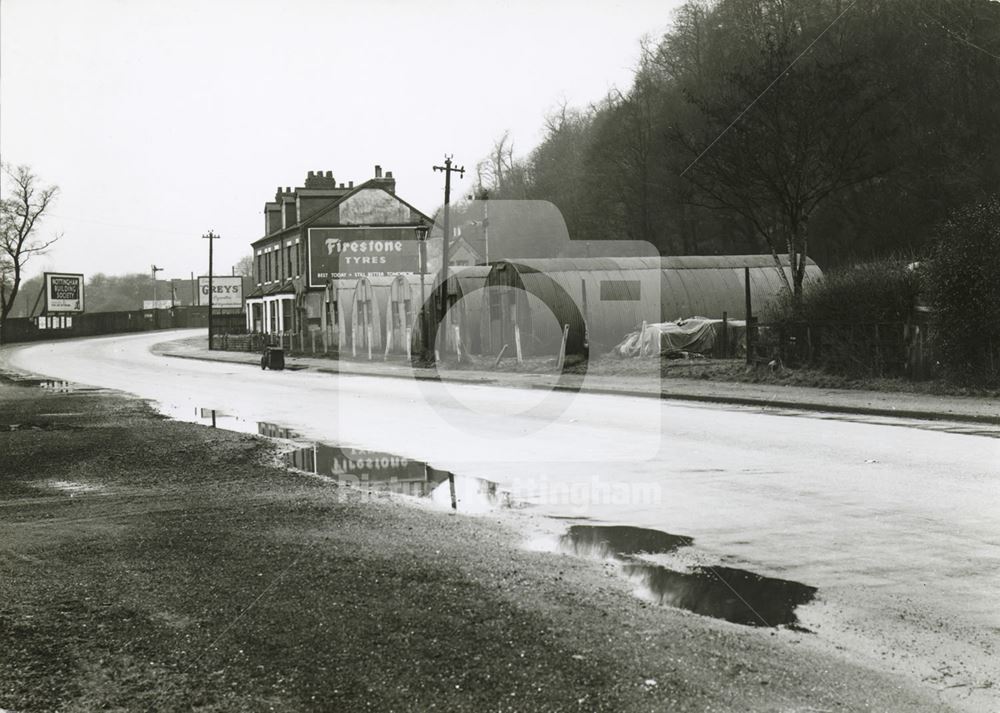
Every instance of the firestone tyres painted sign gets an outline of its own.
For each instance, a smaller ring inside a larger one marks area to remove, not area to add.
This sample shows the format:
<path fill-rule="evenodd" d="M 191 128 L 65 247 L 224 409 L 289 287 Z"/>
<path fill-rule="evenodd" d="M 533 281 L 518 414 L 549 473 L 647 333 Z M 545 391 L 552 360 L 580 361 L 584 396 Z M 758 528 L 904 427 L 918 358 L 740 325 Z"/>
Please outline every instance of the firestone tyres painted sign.
<path fill-rule="evenodd" d="M 358 227 L 312 228 L 308 229 L 308 250 L 310 265 L 310 286 L 323 287 L 330 278 L 340 279 L 405 274 L 415 274 L 418 270 L 418 244 L 415 239 L 412 225 L 395 227 Z"/>
<path fill-rule="evenodd" d="M 225 309 L 232 308 L 243 309 L 243 279 L 239 276 L 212 276 L 212 309 Z M 209 277 L 201 275 L 198 279 L 198 305 L 203 306 L 209 305 Z"/>
<path fill-rule="evenodd" d="M 75 313 L 84 311 L 84 276 L 80 274 L 52 273 L 44 273 L 45 295 L 45 309 L 47 313 Z"/>

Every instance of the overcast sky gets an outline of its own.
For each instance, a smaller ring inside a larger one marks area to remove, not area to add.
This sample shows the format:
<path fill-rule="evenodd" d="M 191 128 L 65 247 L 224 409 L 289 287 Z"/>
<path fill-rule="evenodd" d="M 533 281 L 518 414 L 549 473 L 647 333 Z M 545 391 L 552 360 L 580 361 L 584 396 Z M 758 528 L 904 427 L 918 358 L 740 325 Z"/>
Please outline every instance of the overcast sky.
<path fill-rule="evenodd" d="M 31 264 L 31 275 L 45 270 L 114 274 L 148 271 L 151 262 L 165 268 L 160 278 L 182 277 L 207 271 L 207 242 L 199 237 L 211 228 L 223 238 L 216 242 L 216 273 L 225 273 L 263 233 L 263 206 L 279 186 L 300 186 L 308 170 L 330 170 L 339 182 L 370 179 L 375 163 L 395 173 L 398 195 L 429 214 L 442 202 L 443 177 L 430 169 L 447 152 L 471 169 L 505 130 L 511 131 L 517 156 L 539 143 L 544 115 L 565 101 L 578 107 L 601 99 L 613 87 L 628 88 L 642 35 L 659 36 L 667 28 L 676 0 L 545 0 L 501 2 L 285 0 L 0 0 L 0 155 L 5 163 L 30 165 L 45 182 L 59 185 L 60 197 L 42 231 L 65 233 L 51 253 Z M 473 185 L 468 173 L 455 187 L 460 196 Z"/>

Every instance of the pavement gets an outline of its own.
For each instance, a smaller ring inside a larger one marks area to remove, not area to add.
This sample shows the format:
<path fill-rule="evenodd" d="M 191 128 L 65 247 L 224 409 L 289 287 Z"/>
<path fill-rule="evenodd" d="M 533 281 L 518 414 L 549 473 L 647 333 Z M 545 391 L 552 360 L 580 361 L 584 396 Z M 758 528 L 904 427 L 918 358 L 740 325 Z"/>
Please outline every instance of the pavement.
<path fill-rule="evenodd" d="M 810 387 L 790 385 L 720 381 L 676 377 L 660 378 L 650 375 L 571 374 L 510 372 L 449 367 L 421 368 L 401 360 L 334 359 L 326 356 L 286 356 L 286 368 L 296 370 L 462 383 L 532 389 L 548 389 L 657 398 L 671 400 L 880 417 L 995 425 L 1000 425 L 1000 400 L 980 397 Z M 203 337 L 161 342 L 153 348 L 156 353 L 177 358 L 259 365 L 261 356 L 257 353 L 209 350 Z"/>

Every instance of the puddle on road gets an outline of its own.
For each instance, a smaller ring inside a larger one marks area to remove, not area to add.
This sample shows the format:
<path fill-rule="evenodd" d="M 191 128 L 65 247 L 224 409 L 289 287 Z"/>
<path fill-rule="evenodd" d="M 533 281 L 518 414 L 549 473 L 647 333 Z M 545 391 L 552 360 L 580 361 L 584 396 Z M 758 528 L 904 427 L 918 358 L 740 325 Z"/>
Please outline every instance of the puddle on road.
<path fill-rule="evenodd" d="M 283 459 L 287 466 L 312 474 L 338 485 L 375 493 L 390 493 L 431 500 L 438 505 L 467 513 L 480 512 L 513 506 L 509 491 L 500 489 L 497 483 L 484 479 L 459 475 L 436 469 L 425 463 L 385 452 L 335 446 L 319 442 L 304 444 L 302 434 L 282 424 L 264 421 L 248 421 L 218 408 L 194 408 L 194 420 L 185 415 L 191 410 L 173 409 L 172 416 L 204 425 L 289 441 L 301 446 L 284 454 Z"/>
<path fill-rule="evenodd" d="M 624 574 L 639 585 L 647 596 L 658 603 L 688 610 L 695 613 L 749 626 L 764 627 L 793 626 L 797 624 L 796 608 L 811 601 L 817 592 L 816 588 L 793 581 L 766 577 L 746 570 L 724 567 L 698 566 L 687 572 L 680 572 L 658 565 L 630 562 L 623 565 Z"/>
<path fill-rule="evenodd" d="M 107 391 L 98 387 L 88 386 L 69 381 L 48 379 L 29 376 L 12 371 L 0 370 L 0 383 L 27 388 L 40 388 L 55 393 L 91 393 Z"/>
<path fill-rule="evenodd" d="M 293 440 L 301 437 L 299 433 L 287 427 L 282 426 L 278 424 L 267 422 L 258 422 L 257 427 L 258 434 L 266 437 Z"/>
<path fill-rule="evenodd" d="M 316 442 L 311 446 L 297 449 L 284 455 L 286 465 L 330 480 L 341 486 L 352 487 L 368 491 L 399 494 L 419 498 L 428 498 L 437 503 L 463 512 L 479 512 L 511 505 L 509 492 L 500 490 L 495 482 L 479 478 L 456 475 L 447 471 L 436 469 L 423 462 L 405 458 L 389 453 L 332 446 Z M 275 432 L 272 424 L 266 424 L 268 431 Z M 277 432 L 284 430 L 278 427 Z"/>
<path fill-rule="evenodd" d="M 767 577 L 745 570 L 720 566 L 698 565 L 680 570 L 644 561 L 639 556 L 667 555 L 694 544 L 693 538 L 641 527 L 573 525 L 559 539 L 559 550 L 568 554 L 611 560 L 619 564 L 623 575 L 638 586 L 640 596 L 654 602 L 743 625 L 760 627 L 797 626 L 795 609 L 813 599 L 817 588 L 792 581 Z"/>
<path fill-rule="evenodd" d="M 577 555 L 607 558 L 623 559 L 636 554 L 665 554 L 693 543 L 692 538 L 651 529 L 628 526 L 605 526 L 573 525 L 560 539 L 559 545 L 561 550 Z"/>

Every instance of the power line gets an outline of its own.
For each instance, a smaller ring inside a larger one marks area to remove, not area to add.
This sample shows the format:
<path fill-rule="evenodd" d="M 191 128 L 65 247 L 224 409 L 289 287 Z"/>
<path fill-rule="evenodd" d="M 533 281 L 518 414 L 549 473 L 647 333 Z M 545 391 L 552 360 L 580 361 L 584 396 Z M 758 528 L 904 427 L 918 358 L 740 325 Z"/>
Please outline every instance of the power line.
<path fill-rule="evenodd" d="M 827 27 L 812 40 L 809 44 L 783 71 L 779 73 L 769 85 L 745 108 L 680 174 L 681 177 L 702 158 L 736 123 L 798 62 L 852 7 L 856 4 L 857 0 L 853 0 Z"/>
<path fill-rule="evenodd" d="M 994 59 L 1000 60 L 1000 55 L 995 54 L 984 48 L 966 39 L 951 29 L 936 17 L 932 15 L 918 5 L 917 6 L 920 12 L 933 21 L 955 39 L 981 52 Z"/>

